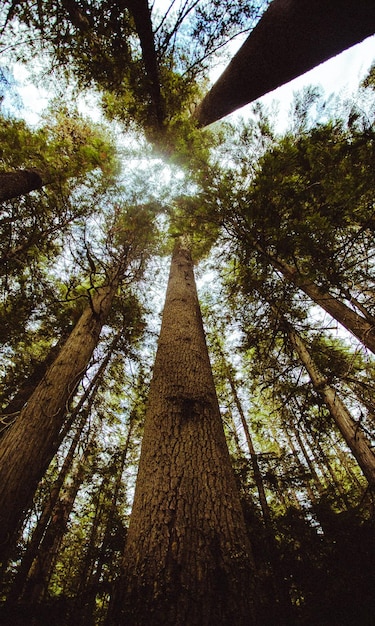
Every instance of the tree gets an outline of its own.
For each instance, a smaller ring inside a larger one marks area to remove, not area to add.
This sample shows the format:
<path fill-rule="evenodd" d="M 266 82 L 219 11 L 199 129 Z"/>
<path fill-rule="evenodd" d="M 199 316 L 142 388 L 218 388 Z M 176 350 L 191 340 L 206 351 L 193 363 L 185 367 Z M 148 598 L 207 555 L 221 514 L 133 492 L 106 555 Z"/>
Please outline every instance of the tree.
<path fill-rule="evenodd" d="M 239 498 L 231 467 L 218 407 L 202 326 L 190 253 L 185 242 L 177 242 L 173 255 L 162 324 L 150 393 L 135 496 L 124 556 L 124 573 L 109 619 L 110 624 L 120 624 L 125 620 L 130 624 L 205 624 L 254 623 L 253 575 L 249 545 Z"/>
<path fill-rule="evenodd" d="M 291 342 L 308 372 L 315 389 L 321 394 L 338 428 L 356 459 L 368 481 L 371 489 L 373 489 L 375 482 L 375 456 L 371 448 L 370 442 L 367 440 L 359 426 L 353 419 L 348 410 L 339 397 L 335 389 L 330 386 L 324 375 L 319 371 L 304 342 L 298 333 L 283 319 L 283 324 L 286 329 Z"/>
<path fill-rule="evenodd" d="M 139 276 L 142 265 L 142 256 L 146 256 L 150 238 L 148 230 L 151 215 L 141 211 L 134 217 L 130 209 L 128 213 L 117 226 L 118 230 L 116 237 L 118 244 L 117 260 L 105 273 L 104 283 L 97 286 L 92 283 L 85 293 L 88 303 L 81 316 L 55 360 L 37 387 L 12 428 L 2 437 L 0 449 L 1 499 L 3 508 L 1 532 L 1 557 L 4 562 L 12 544 L 14 533 L 30 503 L 37 486 L 57 449 L 60 442 L 60 432 L 63 428 L 68 406 L 76 390 L 77 385 L 85 373 L 89 360 L 96 345 L 102 328 L 108 316 L 119 286 L 126 278 L 127 270 L 131 276 L 132 263 L 138 264 L 135 274 Z M 142 240 L 141 231 L 142 218 L 144 230 Z M 133 240 L 137 231 L 137 241 Z"/>
<path fill-rule="evenodd" d="M 375 10 L 367 1 L 339 0 L 331 1 L 329 6 L 322 0 L 315 0 L 313 6 L 309 0 L 294 0 L 290 3 L 283 0 L 273 0 L 268 9 L 223 73 L 199 105 L 194 114 L 200 125 L 205 126 L 214 122 L 305 72 L 349 47 L 361 41 L 375 32 Z"/>
<path fill-rule="evenodd" d="M 109 179 L 118 168 L 114 149 L 103 128 L 85 120 L 73 109 L 69 110 L 61 106 L 47 117 L 45 126 L 33 131 L 22 121 L 9 118 L 0 117 L 1 156 L 2 164 L 0 174 L 0 203 L 42 188 L 46 185 L 63 186 L 70 177 L 83 181 L 86 173 L 99 168 Z M 13 171 L 6 171 L 6 167 Z"/>
<path fill-rule="evenodd" d="M 66 407 L 75 391 L 77 384 L 84 373 L 108 313 L 120 279 L 118 272 L 113 275 L 108 284 L 98 289 L 95 295 L 81 317 L 58 356 L 34 392 L 12 428 L 2 438 L 0 453 L 0 471 L 2 478 L 1 500 L 3 508 L 1 534 L 2 557 L 7 555 L 14 533 L 30 503 L 38 483 L 56 450 L 56 446 L 66 413 Z"/>

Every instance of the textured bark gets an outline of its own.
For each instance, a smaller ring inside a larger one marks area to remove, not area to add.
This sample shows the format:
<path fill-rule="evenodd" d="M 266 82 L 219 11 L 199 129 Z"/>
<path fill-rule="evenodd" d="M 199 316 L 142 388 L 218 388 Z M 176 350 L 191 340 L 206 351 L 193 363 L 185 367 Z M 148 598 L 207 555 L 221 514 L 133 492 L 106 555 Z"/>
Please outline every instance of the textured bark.
<path fill-rule="evenodd" d="M 253 600 L 253 565 L 238 492 L 231 466 L 218 406 L 196 292 L 192 261 L 188 250 L 180 243 L 173 255 L 161 331 L 151 387 L 134 502 L 124 559 L 124 578 L 109 623 L 143 626 L 221 626 L 225 624 L 249 625 L 254 623 Z"/>
<path fill-rule="evenodd" d="M 361 430 L 359 425 L 353 419 L 348 410 L 338 396 L 336 390 L 329 385 L 323 374 L 319 371 L 312 358 L 302 338 L 287 324 L 288 334 L 291 342 L 295 350 L 299 356 L 310 377 L 312 383 L 317 392 L 321 395 L 329 410 L 331 415 L 348 446 L 351 450 L 371 488 L 375 488 L 375 456 L 368 441 Z"/>
<path fill-rule="evenodd" d="M 291 281 L 294 285 L 300 289 L 352 334 L 365 346 L 375 354 L 375 328 L 373 324 L 350 308 L 344 303 L 320 287 L 309 278 L 301 274 L 294 268 L 278 257 L 269 254 L 257 243 L 256 248 L 264 255 L 274 268 L 280 271 L 287 280 Z"/>
<path fill-rule="evenodd" d="M 41 189 L 46 183 L 41 172 L 34 169 L 25 169 L 23 170 L 19 170 L 12 172 L 0 172 L 0 201 L 9 200 L 26 194 L 33 190 Z"/>
<path fill-rule="evenodd" d="M 26 405 L 21 412 L 16 422 L 1 440 L 0 449 L 0 560 L 5 559 L 12 544 L 12 538 L 31 502 L 38 484 L 56 451 L 59 440 L 59 435 L 63 425 L 69 401 L 85 371 L 90 358 L 98 340 L 101 329 L 109 312 L 118 281 L 117 276 L 106 286 L 99 288 L 90 305 L 86 309 L 64 345 L 55 361 L 48 370 Z"/>
<path fill-rule="evenodd" d="M 375 32 L 375 4 L 369 0 L 299 0 L 274 0 L 248 38 L 200 104 L 195 114 L 201 126 L 206 126 L 293 79 L 369 36 Z"/>

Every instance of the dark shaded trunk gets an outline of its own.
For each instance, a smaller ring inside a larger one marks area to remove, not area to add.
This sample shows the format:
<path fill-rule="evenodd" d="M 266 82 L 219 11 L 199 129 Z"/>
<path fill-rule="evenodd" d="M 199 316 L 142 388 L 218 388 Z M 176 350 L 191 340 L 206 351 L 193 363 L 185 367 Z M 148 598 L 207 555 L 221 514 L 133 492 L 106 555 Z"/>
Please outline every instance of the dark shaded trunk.
<path fill-rule="evenodd" d="M 110 625 L 148 626 L 220 626 L 236 624 L 240 626 L 254 624 L 253 565 L 241 505 L 225 439 L 204 335 L 190 252 L 181 242 L 176 248 L 173 255 L 161 330 L 150 391 L 136 490 L 124 558 L 124 576 L 108 619 Z"/>
<path fill-rule="evenodd" d="M 72 511 L 77 494 L 85 475 L 87 459 L 90 453 L 91 445 L 94 438 L 93 434 L 86 448 L 82 458 L 78 461 L 69 476 L 69 486 L 63 490 L 59 497 L 56 501 L 52 511 L 49 523 L 27 578 L 22 599 L 24 604 L 38 604 L 46 595 L 49 582 L 58 554 L 63 538 L 66 532 L 69 518 Z"/>
<path fill-rule="evenodd" d="M 116 466 L 115 484 L 113 490 L 109 510 L 104 511 L 106 516 L 104 533 L 95 567 L 92 572 L 90 577 L 84 578 L 83 574 L 80 578 L 81 584 L 81 593 L 84 593 L 85 600 L 79 608 L 77 605 L 76 615 L 79 616 L 79 622 L 84 626 L 88 626 L 95 623 L 95 619 L 94 615 L 97 596 L 104 566 L 107 564 L 111 554 L 113 554 L 110 547 L 113 540 L 113 533 L 118 503 L 119 496 L 123 481 L 123 475 L 135 424 L 134 420 L 131 416 L 126 441 L 119 460 Z M 111 581 L 106 580 L 107 584 Z"/>
<path fill-rule="evenodd" d="M 26 194 L 34 190 L 40 189 L 46 184 L 47 184 L 41 172 L 35 169 L 29 169 L 17 170 L 13 172 L 0 172 L 0 202 L 12 199 Z"/>
<path fill-rule="evenodd" d="M 201 126 L 206 126 L 293 79 L 369 36 L 375 32 L 375 4 L 369 0 L 298 0 L 274 0 L 253 31 L 198 107 L 195 116 Z"/>
<path fill-rule="evenodd" d="M 288 588 L 284 581 L 284 575 L 281 566 L 275 535 L 275 531 L 270 508 L 268 504 L 262 474 L 258 462 L 258 458 L 248 424 L 238 392 L 236 383 L 224 354 L 220 349 L 229 384 L 231 389 L 234 402 L 240 417 L 241 423 L 245 436 L 251 460 L 254 479 L 258 493 L 259 500 L 262 512 L 262 516 L 265 529 L 265 538 L 266 550 L 272 571 L 269 576 L 269 587 L 273 587 L 273 597 L 275 602 L 275 606 L 278 623 L 280 626 L 290 624 L 291 616 L 291 606 Z"/>
<path fill-rule="evenodd" d="M 341 502 L 344 509 L 350 510 L 350 504 L 344 489 L 343 489 L 330 461 L 322 447 L 316 435 L 314 436 L 306 430 L 305 433 L 306 439 L 309 445 L 310 450 L 315 449 L 318 454 L 319 455 L 315 457 L 320 468 L 326 478 L 326 482 L 330 482 L 333 486 L 338 498 Z"/>
<path fill-rule="evenodd" d="M 135 25 L 140 41 L 145 69 L 149 80 L 149 89 L 154 111 L 156 124 L 158 128 L 162 129 L 165 118 L 165 107 L 160 87 L 160 83 L 158 62 L 155 47 L 154 36 L 152 28 L 151 15 L 148 0 L 122 0 L 123 4 L 128 8 L 134 20 Z"/>
<path fill-rule="evenodd" d="M 98 289 L 90 304 L 85 310 L 57 357 L 34 392 L 13 426 L 1 439 L 0 452 L 0 561 L 5 560 L 12 545 L 14 534 L 17 530 L 31 502 L 38 484 L 57 449 L 60 432 L 63 426 L 71 397 L 83 375 L 99 337 L 101 329 L 108 315 L 119 280 L 117 273 L 107 285 Z"/>

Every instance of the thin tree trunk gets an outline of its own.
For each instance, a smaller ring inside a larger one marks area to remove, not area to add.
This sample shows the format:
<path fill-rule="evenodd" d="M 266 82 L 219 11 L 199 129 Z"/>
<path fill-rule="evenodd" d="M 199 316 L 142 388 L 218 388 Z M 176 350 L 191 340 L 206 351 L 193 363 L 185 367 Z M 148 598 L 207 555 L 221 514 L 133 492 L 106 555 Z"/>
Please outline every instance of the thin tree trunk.
<path fill-rule="evenodd" d="M 292 438 L 289 432 L 289 427 L 284 424 L 284 431 L 289 445 L 298 467 L 302 475 L 306 473 L 305 467 L 304 467 L 297 449 L 296 448 Z M 311 503 L 314 508 L 317 503 L 316 497 L 314 492 L 310 484 L 310 481 L 306 479 L 304 483 L 304 486 L 306 490 Z"/>
<path fill-rule="evenodd" d="M 48 368 L 53 362 L 67 337 L 63 336 L 49 351 L 44 361 L 37 363 L 30 375 L 24 382 L 6 406 L 2 410 L 0 415 L 1 423 L 0 438 L 2 437 L 6 429 L 14 423 L 19 413 L 30 397 L 42 379 Z"/>
<path fill-rule="evenodd" d="M 49 523 L 38 551 L 29 573 L 26 583 L 24 593 L 22 599 L 25 603 L 37 604 L 44 598 L 47 591 L 48 585 L 62 540 L 66 532 L 69 517 L 72 511 L 77 494 L 85 475 L 87 460 L 91 452 L 92 444 L 96 435 L 92 434 L 90 441 L 86 447 L 82 457 L 77 463 L 72 473 L 69 477 L 69 485 L 55 503 Z"/>
<path fill-rule="evenodd" d="M 114 295 L 119 282 L 118 272 L 106 286 L 100 287 L 70 335 L 55 361 L 49 369 L 23 409 L 14 425 L 1 440 L 0 451 L 0 560 L 5 560 L 11 547 L 14 534 L 31 502 L 38 484 L 56 451 L 70 399 L 85 371 L 90 358 L 99 338 L 100 332 L 109 312 Z"/>
<path fill-rule="evenodd" d="M 295 350 L 299 356 L 310 377 L 312 383 L 315 389 L 321 396 L 325 402 L 335 422 L 345 441 L 351 450 L 359 465 L 371 488 L 375 488 L 375 456 L 366 438 L 362 432 L 359 425 L 354 421 L 346 407 L 338 396 L 336 390 L 329 385 L 324 375 L 319 371 L 308 350 L 305 343 L 299 335 L 293 330 L 289 324 L 285 323 L 290 340 Z"/>
<path fill-rule="evenodd" d="M 200 104 L 195 114 L 201 126 L 208 125 L 298 76 L 349 47 L 361 41 L 375 32 L 375 5 L 368 0 L 273 0 L 259 22 L 243 45 Z"/>
<path fill-rule="evenodd" d="M 266 547 L 271 568 L 271 582 L 273 587 L 274 597 L 276 604 L 277 617 L 279 625 L 286 624 L 290 624 L 291 614 L 291 606 L 289 594 L 289 590 L 284 580 L 284 574 L 281 567 L 277 544 L 275 537 L 275 530 L 271 514 L 270 508 L 267 501 L 263 480 L 250 431 L 245 415 L 234 378 L 220 345 L 219 348 L 231 390 L 234 402 L 240 417 L 242 427 L 244 431 L 252 465 L 254 478 L 258 493 L 264 525 L 266 532 Z"/>
<path fill-rule="evenodd" d="M 257 457 L 248 425 L 243 409 L 242 404 L 238 395 L 237 388 L 224 354 L 220 349 L 227 377 L 231 390 L 234 402 L 240 417 L 242 426 L 245 436 L 250 456 L 253 470 L 254 478 L 257 489 L 264 522 L 265 526 L 270 530 L 272 527 L 272 519 L 266 496 L 265 490 L 262 477 L 259 466 Z"/>
<path fill-rule="evenodd" d="M 305 431 L 306 439 L 309 445 L 311 451 L 313 445 L 317 450 L 319 455 L 319 459 L 317 460 L 322 471 L 326 477 L 326 480 L 330 478 L 337 494 L 341 500 L 344 509 L 348 510 L 350 509 L 350 505 L 345 491 L 342 487 L 334 471 L 331 463 L 324 451 L 316 434 L 314 436 L 306 430 Z"/>
<path fill-rule="evenodd" d="M 47 184 L 41 172 L 35 169 L 25 169 L 21 170 L 17 170 L 13 172 L 0 172 L 0 202 L 12 199 L 28 193 L 31 191 L 39 189 Z"/>
<path fill-rule="evenodd" d="M 161 330 L 151 386 L 136 490 L 124 558 L 124 575 L 107 623 L 133 626 L 222 626 L 234 623 L 239 626 L 254 624 L 253 564 L 239 496 L 228 453 L 206 346 L 190 252 L 182 241 L 176 247 L 173 255 Z"/>
<path fill-rule="evenodd" d="M 151 15 L 148 0 L 121 0 L 124 5 L 128 8 L 133 17 L 135 25 L 141 46 L 144 65 L 149 81 L 149 88 L 155 116 L 155 121 L 157 126 L 161 131 L 165 118 L 165 104 L 161 93 L 158 62 L 155 47 L 154 35 L 152 27 Z"/>
<path fill-rule="evenodd" d="M 96 598 L 99 588 L 99 584 L 104 565 L 108 562 L 108 548 L 111 540 L 114 523 L 114 519 L 118 504 L 118 499 L 123 479 L 123 474 L 134 427 L 134 420 L 130 418 L 129 426 L 126 440 L 117 469 L 117 474 L 110 505 L 110 509 L 106 513 L 107 519 L 106 519 L 104 535 L 100 548 L 100 552 L 97 560 L 95 569 L 89 579 L 85 581 L 86 601 L 84 609 L 80 611 L 82 626 L 87 626 L 94 623 L 94 611 Z"/>
<path fill-rule="evenodd" d="M 267 252 L 257 243 L 256 248 L 266 257 L 274 268 L 282 273 L 287 280 L 291 281 L 294 285 L 300 289 L 352 334 L 365 346 L 375 354 L 375 327 L 363 317 L 351 309 L 345 304 L 317 285 L 313 281 L 299 273 L 297 270 L 278 257 L 277 258 Z"/>

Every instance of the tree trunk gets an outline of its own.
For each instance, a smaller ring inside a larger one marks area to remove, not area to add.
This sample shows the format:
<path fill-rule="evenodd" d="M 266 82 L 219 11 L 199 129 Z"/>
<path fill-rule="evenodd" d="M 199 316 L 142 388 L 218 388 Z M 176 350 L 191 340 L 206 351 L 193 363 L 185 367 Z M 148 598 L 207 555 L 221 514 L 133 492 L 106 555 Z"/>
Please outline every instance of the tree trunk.
<path fill-rule="evenodd" d="M 44 186 L 46 182 L 41 172 L 35 169 L 25 169 L 23 170 L 17 170 L 13 172 L 0 172 L 0 202 L 12 199 L 28 193 L 31 191 L 39 189 Z"/>
<path fill-rule="evenodd" d="M 323 289 L 307 277 L 302 275 L 294 268 L 278 257 L 277 258 L 267 252 L 257 243 L 256 248 L 263 254 L 275 269 L 280 271 L 287 280 L 291 281 L 294 285 L 300 289 L 352 334 L 365 346 L 375 354 L 375 327 L 364 318 L 328 292 Z"/>
<path fill-rule="evenodd" d="M 206 126 L 311 69 L 324 61 L 375 33 L 375 4 L 368 0 L 289 0 L 274 0 L 243 45 L 200 104 L 195 114 L 201 126 Z"/>
<path fill-rule="evenodd" d="M 99 368 L 78 403 L 74 408 L 69 418 L 69 423 L 72 423 L 77 416 L 82 412 L 76 431 L 70 445 L 57 479 L 53 485 L 48 499 L 44 505 L 41 515 L 30 539 L 28 543 L 26 551 L 22 558 L 21 563 L 7 598 L 8 603 L 16 602 L 22 594 L 23 587 L 33 562 L 37 555 L 40 544 L 47 527 L 50 521 L 52 512 L 57 502 L 61 489 L 73 463 L 77 447 L 81 439 L 83 430 L 88 419 L 95 396 L 97 390 L 102 381 L 103 375 L 112 357 L 113 350 L 115 349 L 121 338 L 121 330 L 115 336 L 108 348 L 107 353 Z M 88 406 L 85 406 L 88 399 Z"/>
<path fill-rule="evenodd" d="M 197 626 L 254 625 L 253 599 L 253 565 L 239 496 L 231 466 L 219 410 L 204 334 L 190 253 L 181 241 L 176 247 L 173 255 L 161 330 L 151 386 L 136 490 L 124 558 L 124 575 L 108 623 L 144 626 Z"/>
<path fill-rule="evenodd" d="M 83 481 L 86 469 L 87 460 L 90 454 L 95 434 L 92 434 L 81 459 L 76 464 L 72 472 L 69 477 L 69 483 L 55 503 L 49 523 L 38 551 L 29 573 L 26 583 L 22 599 L 24 603 L 37 604 L 45 597 L 52 572 L 63 538 L 66 532 L 68 521 L 73 508 L 78 491 Z"/>
<path fill-rule="evenodd" d="M 12 538 L 31 502 L 38 484 L 56 451 L 60 432 L 62 428 L 71 396 L 82 377 L 98 340 L 101 329 L 108 315 L 119 280 L 117 273 L 109 284 L 98 289 L 90 304 L 86 309 L 55 360 L 21 412 L 15 424 L 1 439 L 0 452 L 0 561 L 5 559 L 12 544 Z"/>
<path fill-rule="evenodd" d="M 302 338 L 291 328 L 289 324 L 285 324 L 291 342 L 295 350 L 299 356 L 310 377 L 312 383 L 316 391 L 321 395 L 327 406 L 335 422 L 345 441 L 351 450 L 359 465 L 371 488 L 375 488 L 375 456 L 366 438 L 363 434 L 359 425 L 354 421 L 346 407 L 338 396 L 336 390 L 329 385 L 326 379 L 316 366 Z"/>
<path fill-rule="evenodd" d="M 165 119 L 165 104 L 161 93 L 158 61 L 155 46 L 154 35 L 152 26 L 151 15 L 148 0 L 122 0 L 122 2 L 129 10 L 133 17 L 137 33 L 139 37 L 144 65 L 149 82 L 149 89 L 151 98 L 153 105 L 153 111 L 155 118 L 155 122 L 158 129 L 162 130 Z"/>
<path fill-rule="evenodd" d="M 269 575 L 269 583 L 268 587 L 273 587 L 273 597 L 275 601 L 275 607 L 279 626 L 290 624 L 291 616 L 291 607 L 289 591 L 284 579 L 284 573 L 281 566 L 279 553 L 275 535 L 275 530 L 270 508 L 268 504 L 262 475 L 258 461 L 258 457 L 254 447 L 253 441 L 240 398 L 238 394 L 236 382 L 221 347 L 219 346 L 220 351 L 235 405 L 239 414 L 246 440 L 253 470 L 253 475 L 257 490 L 262 513 L 263 522 L 265 527 L 266 551 L 271 567 L 271 571 Z"/>
<path fill-rule="evenodd" d="M 21 410 L 33 393 L 43 377 L 48 368 L 53 362 L 67 337 L 65 335 L 53 346 L 52 346 L 43 362 L 37 362 L 33 370 L 29 376 L 24 382 L 9 402 L 2 410 L 0 416 L 1 422 L 0 439 L 4 434 L 6 429 L 13 424 Z"/>
<path fill-rule="evenodd" d="M 89 626 L 95 623 L 95 605 L 104 566 L 108 563 L 111 553 L 110 544 L 111 542 L 120 491 L 123 483 L 123 476 L 135 423 L 134 419 L 130 415 L 129 422 L 128 431 L 125 444 L 120 458 L 116 464 L 115 484 L 111 491 L 112 495 L 109 506 L 105 509 L 105 528 L 98 555 L 95 561 L 95 566 L 90 577 L 86 577 L 80 576 L 82 597 L 84 592 L 85 603 L 82 603 L 82 599 L 78 596 L 78 601 L 81 601 L 81 607 L 77 607 L 76 613 L 77 617 L 77 622 L 85 626 Z M 107 584 L 110 581 L 106 580 Z"/>
<path fill-rule="evenodd" d="M 235 405 L 239 414 L 246 440 L 253 470 L 254 479 L 258 493 L 259 500 L 262 512 L 263 520 L 265 525 L 268 530 L 272 530 L 272 519 L 269 506 L 267 500 L 263 480 L 259 466 L 258 459 L 253 443 L 249 428 L 237 390 L 236 384 L 231 371 L 225 358 L 225 355 L 220 348 L 221 355 L 223 362 Z"/>

